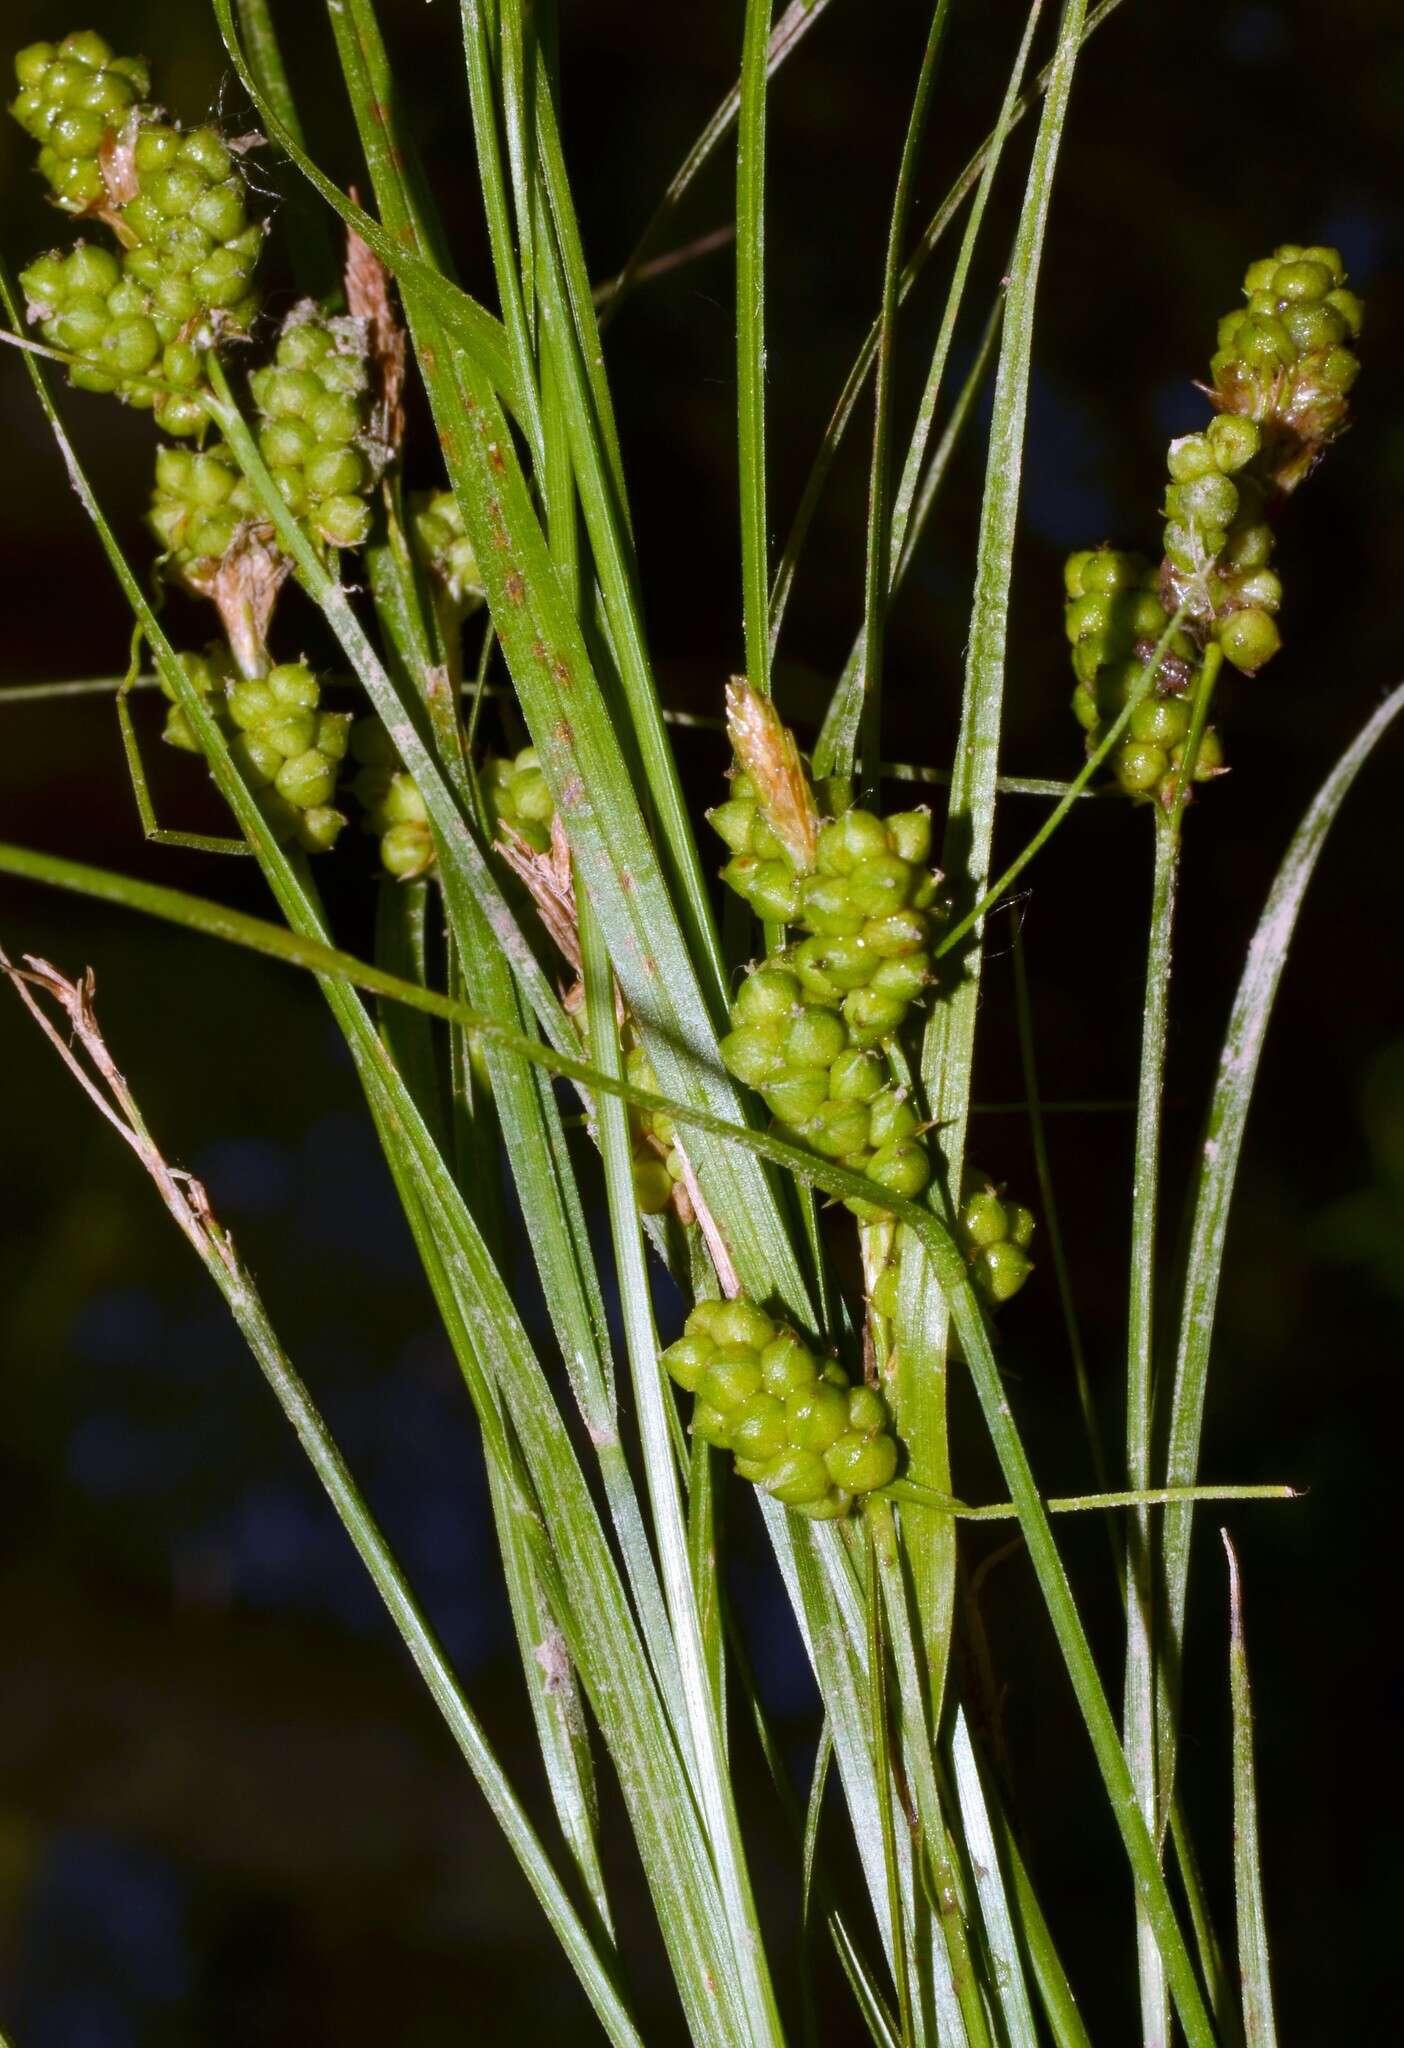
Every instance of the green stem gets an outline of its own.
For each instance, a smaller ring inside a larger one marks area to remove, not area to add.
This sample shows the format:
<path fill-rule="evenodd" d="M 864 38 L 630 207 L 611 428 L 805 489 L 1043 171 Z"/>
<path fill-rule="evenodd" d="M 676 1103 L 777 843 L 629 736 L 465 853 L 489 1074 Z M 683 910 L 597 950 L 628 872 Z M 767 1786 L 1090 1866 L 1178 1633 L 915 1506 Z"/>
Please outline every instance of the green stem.
<path fill-rule="evenodd" d="M 881 689 L 887 603 L 891 587 L 892 525 L 891 486 L 891 409 L 899 275 L 911 206 L 916 168 L 926 127 L 937 63 L 950 10 L 950 0 L 936 0 L 902 150 L 886 250 L 878 335 L 864 597 L 864 666 L 861 759 L 865 783 L 876 796 L 881 748 Z"/>
<path fill-rule="evenodd" d="M 869 1684 L 874 1770 L 878 1787 L 890 1920 L 890 1932 L 902 2048 L 913 2048 L 913 2015 L 903 1891 L 898 1861 L 893 1803 L 890 1793 L 892 1778 L 886 1684 L 886 1649 L 883 1631 L 876 1528 L 870 1519 L 865 1524 L 867 1540 L 867 1603 Z"/>
<path fill-rule="evenodd" d="M 1130 1489 L 1149 1488 L 1152 1474 L 1154 1288 L 1163 1085 L 1179 849 L 1175 816 L 1156 807 L 1153 814 L 1155 856 L 1144 1001 L 1133 1179 L 1126 1391 L 1126 1476 Z M 1152 1830 L 1156 1828 L 1155 1729 L 1154 1559 L 1151 1516 L 1143 1506 L 1134 1510 L 1127 1533 L 1124 1739 L 1141 1812 Z M 1137 1900 L 1137 1933 L 1143 2039 L 1147 2048 L 1166 2048 L 1169 2032 L 1169 2002 L 1163 1967 L 1147 1913 Z"/>
<path fill-rule="evenodd" d="M 1070 1496 L 1045 1498 L 1041 1503 L 1046 1513 L 1066 1513 L 1181 1506 L 1192 1502 L 1294 1500 L 1301 1497 L 1298 1490 L 1284 1484 L 1263 1483 L 1242 1485 L 1181 1487 L 1153 1487 L 1107 1491 Z M 892 1480 L 881 1492 L 894 1501 L 935 1508 L 957 1519 L 984 1521 L 1016 1520 L 1021 1510 L 1011 1501 L 974 1506 L 908 1476 Z"/>
<path fill-rule="evenodd" d="M 765 362 L 765 132 L 767 61 L 772 0 L 747 0 L 741 69 L 737 167 L 737 237 L 736 270 L 738 356 L 738 415 L 743 601 L 746 669 L 753 688 L 769 696 L 768 579 L 764 374 Z"/>
<path fill-rule="evenodd" d="M 994 884 L 990 885 L 966 914 L 942 938 L 932 952 L 936 960 L 951 952 L 977 925 L 1052 837 L 1123 735 L 1137 706 L 1150 693 L 1159 664 L 1184 616 L 1183 607 L 1169 618 L 1161 637 L 1126 702 L 1072 782 L 1064 786 L 1060 799 L 1052 812 Z"/>
<path fill-rule="evenodd" d="M 1226 1529 L 1221 1534 L 1228 1561 L 1230 1596 L 1230 1682 L 1233 1728 L 1233 1829 L 1239 1965 L 1242 1981 L 1243 2031 L 1250 2048 L 1277 2048 L 1277 2033 L 1272 1995 L 1269 1948 L 1263 1895 L 1253 1748 L 1253 1719 L 1250 1683 L 1243 1622 L 1239 1563 Z"/>

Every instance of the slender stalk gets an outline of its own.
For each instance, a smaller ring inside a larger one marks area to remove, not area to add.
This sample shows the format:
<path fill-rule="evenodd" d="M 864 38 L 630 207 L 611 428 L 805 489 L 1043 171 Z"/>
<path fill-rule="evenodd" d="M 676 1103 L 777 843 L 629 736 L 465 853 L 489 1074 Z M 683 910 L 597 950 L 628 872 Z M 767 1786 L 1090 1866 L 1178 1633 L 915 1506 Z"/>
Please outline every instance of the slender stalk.
<path fill-rule="evenodd" d="M 874 1770 L 878 1785 L 890 1920 L 890 1940 L 898 2002 L 901 2048 L 913 2048 L 913 2013 L 903 1888 L 898 1861 L 892 1799 L 887 1795 L 892 1773 L 886 1683 L 887 1666 L 875 1525 L 867 1523 L 867 1564 L 868 1666 Z"/>
<path fill-rule="evenodd" d="M 725 96 L 684 159 L 618 275 L 597 293 L 603 303 L 602 324 L 611 319 L 647 272 L 646 261 L 685 194 L 716 147 L 723 141 L 737 120 L 742 90 L 740 81 Z M 769 37 L 768 70 L 772 76 L 825 10 L 832 0 L 791 0 Z"/>
<path fill-rule="evenodd" d="M 864 592 L 864 661 L 861 757 L 865 781 L 876 794 L 881 750 L 881 693 L 886 611 L 891 584 L 891 561 L 894 539 L 891 500 L 891 411 L 899 276 L 911 207 L 916 169 L 925 132 L 938 60 L 950 11 L 950 0 L 936 0 L 902 149 L 887 242 L 879 316 Z"/>
<path fill-rule="evenodd" d="M 69 1018 L 103 1085 L 94 1082 L 41 1012 L 20 974 L 0 951 L 0 965 L 95 1104 L 127 1142 L 154 1183 L 163 1202 L 216 1285 L 383 1602 L 453 1738 L 488 1801 L 611 2040 L 626 2048 L 642 2048 L 642 2042 L 612 1981 L 612 1965 L 601 1956 L 566 1893 L 507 1780 L 460 1685 L 311 1396 L 280 1345 L 258 1292 L 228 1233 L 219 1226 L 198 1183 L 172 1170 L 159 1153 L 134 1099 L 114 1067 L 78 990 L 63 985 Z M 40 977 L 40 984 L 55 994 L 57 978 Z"/>
<path fill-rule="evenodd" d="M 1098 1491 L 1107 1492 L 1110 1481 L 1100 1425 L 1096 1410 L 1055 1194 L 1044 1119 L 1046 1106 L 1041 1099 L 1037 1074 L 1035 1033 L 1022 930 L 1016 921 L 1013 933 L 1012 960 L 1020 1056 L 1042 1213 L 1042 1227 L 1048 1241 L 1080 1409 Z M 1114 1563 L 1120 1577 L 1122 1564 L 1119 1535 L 1109 1523 Z"/>
<path fill-rule="evenodd" d="M 825 432 L 780 561 L 793 565 L 802 548 L 804 535 L 818 505 L 842 439 L 876 358 L 880 326 L 875 320 L 863 342 Z M 902 272 L 899 284 L 899 304 L 904 302 L 959 211 L 961 204 L 978 182 L 996 140 L 996 131 L 986 138 L 963 169 L 934 214 Z M 1008 125 L 1010 131 L 1048 89 L 1056 71 L 1056 58 L 1039 73 L 1032 88 L 1017 101 Z M 1124 1 L 1103 0 L 1086 15 L 1079 42 L 1083 45 Z M 783 610 L 786 593 L 777 579 L 776 593 Z"/>
<path fill-rule="evenodd" d="M 1302 904 L 1329 831 L 1361 769 L 1404 709 L 1404 684 L 1398 684 L 1379 705 L 1325 779 L 1293 835 L 1269 892 L 1234 998 L 1204 1132 L 1179 1321 L 1166 1472 L 1172 1483 L 1192 1482 L 1198 1469 L 1207 1381 L 1230 1208 L 1261 1055 Z M 1162 1803 L 1173 1785 L 1176 1737 L 1175 1714 L 1183 1668 L 1185 1619 L 1193 1518 L 1188 1506 L 1169 1513 L 1163 1534 L 1166 1657 L 1162 1664 L 1158 1712 Z"/>
<path fill-rule="evenodd" d="M 772 0 L 747 0 L 741 69 L 737 167 L 737 252 L 736 256 L 738 440 L 745 660 L 748 679 L 759 693 L 769 696 L 768 575 L 765 415 L 765 163 L 767 58 Z"/>
<path fill-rule="evenodd" d="M 969 896 L 982 895 L 993 837 L 1008 618 L 1038 282 L 1054 178 L 1085 15 L 1084 0 L 1067 0 L 1060 23 L 1058 47 L 1031 161 L 1006 297 L 982 503 L 975 586 L 961 715 L 942 864 Z M 949 1471 L 947 1400 L 948 1308 L 919 1248 L 905 1240 L 899 1266 L 897 1413 L 913 1464 L 945 1486 Z M 934 1007 L 924 1036 L 920 1068 L 928 1113 L 937 1125 L 938 1176 L 933 1198 L 949 1215 L 960 1194 L 982 968 L 979 925 L 950 999 Z M 954 1532 L 949 1521 L 931 1515 L 905 1518 L 914 1589 L 929 1673 L 933 1725 L 939 1725 L 954 1603 Z"/>
<path fill-rule="evenodd" d="M 1153 811 L 1155 855 L 1144 1000 L 1133 1178 L 1126 1391 L 1126 1479 L 1130 1489 L 1148 1488 L 1152 1482 L 1153 1328 L 1161 1120 L 1174 920 L 1177 894 L 1179 839 L 1172 817 L 1157 805 Z M 1127 1635 L 1123 1721 L 1125 1745 L 1141 1812 L 1152 1830 L 1157 1820 L 1154 1705 L 1155 1669 L 1152 1521 L 1146 1508 L 1132 1511 L 1126 1542 L 1126 1609 Z M 1144 2048 L 1168 2048 L 1169 1998 L 1162 1963 L 1147 1913 L 1137 1899 L 1137 1944 Z"/>
<path fill-rule="evenodd" d="M 1277 2034 L 1272 1995 L 1269 1948 L 1263 1895 L 1253 1749 L 1253 1714 L 1243 1621 L 1240 1572 L 1237 1554 L 1226 1529 L 1221 1536 L 1228 1560 L 1230 1603 L 1230 1684 L 1233 1722 L 1234 1854 L 1239 1963 L 1242 1981 L 1243 2029 L 1248 2048 L 1276 2048 Z"/>

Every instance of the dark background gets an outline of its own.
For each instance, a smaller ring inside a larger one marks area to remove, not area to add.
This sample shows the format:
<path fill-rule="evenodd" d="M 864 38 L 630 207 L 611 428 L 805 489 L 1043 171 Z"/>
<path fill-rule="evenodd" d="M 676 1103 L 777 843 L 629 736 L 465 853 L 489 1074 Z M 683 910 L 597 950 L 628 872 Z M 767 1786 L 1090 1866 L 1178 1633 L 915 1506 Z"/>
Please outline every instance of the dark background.
<path fill-rule="evenodd" d="M 0 2016 L 25 2048 L 123 2048 L 129 2044 L 593 2039 L 583 2001 L 236 1335 L 129 1158 L 7 996 L 0 1004 L 0 1148 L 10 1221 L 0 1252 L 4 1371 L 0 1544 Z M 1286 651 L 1259 680 L 1226 685 L 1221 718 L 1233 770 L 1189 820 L 1169 1083 L 1167 1236 L 1174 1221 L 1241 955 L 1294 822 L 1336 755 L 1402 669 L 1399 135 L 1404 39 L 1389 0 L 1317 5 L 1127 3 L 1080 61 L 1045 257 L 1013 613 L 1006 760 L 1010 773 L 1068 775 L 1079 757 L 1060 622 L 1060 556 L 1104 539 L 1153 547 L 1165 440 L 1204 417 L 1193 388 L 1246 262 L 1283 238 L 1338 242 L 1370 308 L 1358 424 L 1283 524 Z M 1268 1047 L 1235 1209 L 1209 1398 L 1206 1476 L 1300 1481 L 1301 1505 L 1235 1510 L 1256 1686 L 1264 1843 L 1284 2039 L 1301 2044 L 1395 2039 L 1398 1668 L 1393 1612 L 1404 1094 L 1395 829 L 1404 735 L 1385 742 L 1338 823 L 1308 902 Z M 104 1023 L 160 1138 L 207 1181 L 529 1802 L 543 1814 L 464 1399 L 332 1026 L 307 981 L 208 943 L 8 882 L 0 890 L 4 944 L 98 971 Z M 769 393 L 775 545 L 877 293 L 888 197 L 925 24 L 922 7 L 838 4 L 776 82 L 771 130 Z M 730 256 L 723 252 L 644 289 L 609 337 L 658 670 L 669 702 L 709 711 L 739 657 Z M 983 1594 L 1034 1864 L 1096 2039 L 1132 2038 L 1129 1890 L 1025 1562 L 1010 1558 Z M 609 275 L 736 69 L 740 8 L 564 7 L 564 122 L 592 268 Z M 1047 1095 L 1122 1101 L 1134 1090 L 1149 821 L 1110 801 L 1080 806 L 1020 897 Z M 129 623 L 13 355 L 0 356 L 0 661 L 11 684 L 121 670 Z M 142 845 L 108 700 L 0 707 L 0 836 L 265 907 L 248 868 Z M 892 755 L 939 764 L 955 733 L 981 456 L 967 447 L 894 619 L 888 683 Z M 1119 1426 L 1131 1124 L 1116 1109 L 1053 1121 L 1053 1164 L 1108 1432 Z M 800 728 L 817 714 L 860 615 L 867 419 L 859 416 L 798 583 L 776 682 Z M 489 294 L 450 5 L 388 0 L 383 14 L 467 282 Z M 1231 1929 L 1223 1570 L 1210 1516 L 1202 1518 L 1184 1752 L 1186 1794 L 1225 1932 Z M 1048 1258 L 1001 1326 L 1013 1397 L 1050 1491 L 1089 1481 Z M 915 210 L 924 219 L 993 117 L 1022 10 L 957 5 Z M 93 5 L 91 24 L 156 58 L 169 104 L 244 116 L 203 8 Z M 78 396 L 68 411 L 119 533 L 142 564 L 152 436 L 142 417 Z M 745 1545 L 738 1589 L 769 1700 L 799 1772 L 814 1738 L 812 1701 L 779 1593 Z M 316 152 L 343 183 L 359 175 L 320 9 L 283 8 Z M 995 1104 L 1019 1095 L 1006 915 L 993 920 L 978 1095 Z M 22 136 L 6 121 L 0 141 L 0 233 L 15 264 L 54 236 Z M 675 2039 L 665 1983 L 650 1973 L 647 1901 L 614 1826 L 611 1848 L 648 2039 Z M 1009 239 L 1031 130 L 1010 148 L 954 370 L 966 366 Z M 787 1997 L 794 1878 L 779 1817 L 748 1777 Z M 1116 1611 L 1100 1528 L 1062 1528 L 1098 1642 L 1115 1643 Z M 367 943 L 372 859 L 350 833 L 325 886 L 348 943 Z M 976 1129 L 978 1160 L 1026 1194 L 1034 1177 L 1023 1119 L 991 1114 Z M 907 410 L 937 323 L 951 247 L 912 302 L 900 339 Z M 218 830 L 218 812 L 190 762 L 155 761 L 158 806 L 172 822 Z M 703 234 L 730 214 L 725 150 L 685 206 L 678 235 Z M 73 25 L 39 0 L 10 0 L 5 48 Z M 958 1481 L 975 1498 L 998 1486 L 963 1401 Z M 678 743 L 701 803 L 717 790 L 721 743 L 692 733 Z M 1000 845 L 1014 851 L 1042 810 L 1011 798 Z M 826 2042 L 855 2038 L 825 1965 Z"/>

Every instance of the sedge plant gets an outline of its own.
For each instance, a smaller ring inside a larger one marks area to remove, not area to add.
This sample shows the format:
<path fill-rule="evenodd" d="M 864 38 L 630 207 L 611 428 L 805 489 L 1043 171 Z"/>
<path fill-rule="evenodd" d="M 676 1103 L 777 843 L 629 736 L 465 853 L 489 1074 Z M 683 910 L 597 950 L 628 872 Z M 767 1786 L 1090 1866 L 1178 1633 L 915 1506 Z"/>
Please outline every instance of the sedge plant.
<path fill-rule="evenodd" d="M 1086 760 L 1022 785 L 999 772 L 1013 552 L 1043 246 L 1079 53 L 1118 1 L 1065 0 L 1044 51 L 1035 8 L 989 136 L 928 225 L 912 232 L 914 182 L 959 10 L 937 0 L 913 89 L 875 324 L 831 420 L 793 534 L 772 559 L 765 399 L 767 90 L 830 0 L 747 0 L 737 79 L 613 283 L 593 288 L 559 127 L 555 7 L 463 0 L 461 125 L 492 252 L 494 307 L 459 286 L 374 0 L 334 0 L 327 13 L 365 164 L 359 199 L 311 158 L 269 0 L 212 0 L 215 23 L 259 127 L 235 137 L 168 104 L 149 65 L 81 28 L 16 52 L 13 106 L 55 205 L 55 245 L 2 279 L 10 340 L 134 617 L 134 653 L 118 699 L 142 819 L 154 835 L 253 856 L 268 887 L 262 918 L 183 891 L 6 844 L 0 867 L 312 972 L 347 1046 L 481 1435 L 500 1564 L 551 1805 L 547 1830 L 532 1823 L 202 1187 L 169 1164 L 140 1112 L 140 1049 L 108 1050 L 90 985 L 22 952 L 0 957 L 18 993 L 130 1147 L 228 1304 L 501 1827 L 581 1993 L 580 2038 L 641 2041 L 601 1844 L 599 1775 L 611 1775 L 643 1868 L 686 2037 L 709 2048 L 867 2035 L 882 2048 L 1078 2048 L 1090 2039 L 991 1739 L 961 1545 L 966 1519 L 1014 1522 L 1047 1614 L 1049 1660 L 1074 1701 L 1121 1841 L 1141 1998 L 1115 2037 L 1198 2047 L 1275 2039 L 1238 1572 L 1231 1629 L 1238 1944 L 1214 1934 L 1177 1790 L 1179 1690 L 1195 1502 L 1290 1493 L 1201 1483 L 1201 1428 L 1226 1221 L 1258 1057 L 1304 887 L 1347 789 L 1404 698 L 1376 709 L 1292 836 L 1244 972 L 1209 1113 L 1182 1270 L 1158 1257 L 1161 1103 L 1179 850 L 1185 831 L 1214 833 L 1234 684 L 1277 655 L 1291 600 L 1273 565 L 1277 518 L 1348 421 L 1363 312 L 1333 248 L 1287 244 L 1252 264 L 1207 356 L 1204 428 L 1174 441 L 1141 523 L 1164 519 L 1161 559 L 1093 544 L 1068 562 L 1065 617 Z M 1030 1466 L 995 1334 L 1046 1244 L 1080 1360 L 1031 1062 L 1027 1077 L 1040 1187 L 1013 1189 L 967 1146 L 987 915 L 1090 789 L 1154 844 L 1131 1232 L 1125 1453 L 1094 1495 L 1056 1496 Z M 735 153 L 739 674 L 715 685 L 735 764 L 703 818 L 689 805 L 655 672 L 603 330 L 643 288 L 681 194 L 716 152 Z M 925 772 L 939 803 L 886 807 L 882 761 L 886 619 L 987 379 L 993 395 L 958 729 Z M 772 659 L 813 508 L 871 376 L 873 426 L 861 622 L 808 755 L 771 690 Z M 731 1613 L 727 1495 L 756 1502 L 822 1703 L 812 1784 L 797 1808 Z M 751 1723 L 794 1823 L 791 1911 L 836 1949 L 852 2008 L 822 2027 L 779 1974 L 731 1759 Z M 152 415 L 148 551 L 123 552 L 68 438 L 71 408 L 124 404 Z M 1095 1663 L 1056 1529 L 1062 1513 L 1107 1514 L 1126 1624 L 1124 1674 Z M 968 200 L 962 241 L 904 458 L 893 371 L 903 299 Z M 165 742 L 212 779 L 230 815 L 223 842 L 168 832 L 150 810 L 142 750 Z M 968 1374 L 1007 1497 L 965 1501 L 947 1391 Z M 999 172 L 1024 191 L 997 303 L 973 305 L 972 260 Z M 344 860 L 379 894 L 373 959 L 341 946 L 318 882 Z M 290 235 L 305 294 L 274 319 L 259 297 L 268 234 Z M 1045 806 L 1015 863 L 991 873 L 996 807 L 1018 794 Z M 524 1299 L 499 1225 L 503 1165 L 531 1230 L 533 1299 Z M 174 645 L 163 621 L 162 584 L 207 607 L 203 644 Z M 961 390 L 944 389 L 953 332 L 963 316 L 984 332 Z M 278 157 L 303 195 L 270 221 L 256 164 Z M 311 607 L 336 661 L 319 673 L 298 637 Z M 409 384 L 419 385 L 438 447 L 414 447 Z M 844 1815 L 819 1828 L 832 1769 Z M 167 701 L 154 724 L 138 689 L 151 680 Z"/>

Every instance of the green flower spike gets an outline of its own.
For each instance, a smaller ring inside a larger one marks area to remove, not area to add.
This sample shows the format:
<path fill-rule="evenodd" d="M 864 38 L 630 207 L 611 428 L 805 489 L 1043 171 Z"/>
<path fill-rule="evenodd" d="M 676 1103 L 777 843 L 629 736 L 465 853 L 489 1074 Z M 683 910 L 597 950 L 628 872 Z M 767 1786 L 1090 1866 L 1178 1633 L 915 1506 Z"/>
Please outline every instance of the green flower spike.
<path fill-rule="evenodd" d="M 363 808 L 365 829 L 379 839 L 381 863 L 388 874 L 401 882 L 420 878 L 431 870 L 436 858 L 426 805 L 413 779 L 403 767 L 388 734 L 378 717 L 368 716 L 357 720 L 351 731 L 350 750 L 360 767 L 351 787 Z"/>
<path fill-rule="evenodd" d="M 1264 476 L 1273 488 L 1289 492 L 1309 474 L 1327 444 L 1345 428 L 1349 394 L 1361 367 L 1353 348 L 1363 325 L 1363 303 L 1347 286 L 1342 258 L 1335 248 L 1286 244 L 1248 267 L 1243 287 L 1247 304 L 1220 321 L 1217 351 L 1210 362 L 1214 401 L 1228 413 L 1243 416 L 1261 427 L 1265 445 Z"/>
<path fill-rule="evenodd" d="M 684 1168 L 673 1119 L 664 1113 L 629 1106 L 629 1127 L 633 1151 L 633 1178 L 637 1205 L 643 1214 L 659 1214 L 672 1207 L 683 1221 L 692 1221 L 692 1208 L 684 1184 Z M 627 1048 L 625 1065 L 626 1077 L 633 1086 L 648 1092 L 658 1092 L 658 1080 L 645 1050 L 636 1040 Z"/>
<path fill-rule="evenodd" d="M 740 1297 L 730 1302 L 700 1301 L 687 1318 L 683 1336 L 662 1354 L 662 1363 L 682 1389 L 695 1395 L 692 1432 L 736 1457 L 736 1471 L 803 1516 L 819 1521 L 847 1516 L 864 1495 L 889 1484 L 898 1472 L 899 1452 L 886 1403 L 877 1389 L 852 1385 L 836 1360 L 822 1359 L 797 1334 Z"/>
<path fill-rule="evenodd" d="M 118 256 L 104 247 L 79 241 L 69 252 L 52 251 L 38 258 L 19 274 L 29 320 L 52 346 L 81 359 L 68 372 L 74 388 L 117 396 L 137 409 L 152 410 L 160 427 L 175 435 L 198 434 L 208 422 L 197 392 L 202 378 L 199 350 L 178 336 L 177 322 L 154 315 L 150 293 L 125 271 Z"/>
<path fill-rule="evenodd" d="M 347 751 L 350 716 L 320 709 L 320 686 L 307 664 L 299 662 L 276 666 L 264 678 L 235 681 L 226 692 L 230 715 L 237 732 L 231 751 L 248 781 L 257 790 L 274 830 L 312 852 L 330 849 L 346 821 L 333 804 L 339 767 Z"/>
<path fill-rule="evenodd" d="M 159 447 L 156 457 L 156 482 L 147 523 L 162 547 L 170 573 L 196 591 L 201 590 L 212 568 L 227 554 L 245 525 L 260 518 L 259 508 L 224 442 L 216 442 L 203 451 L 180 447 Z"/>
<path fill-rule="evenodd" d="M 90 30 L 65 36 L 58 44 L 38 42 L 19 51 L 14 61 L 19 91 L 9 110 L 40 148 L 38 164 L 59 207 L 75 216 L 100 210 L 111 202 L 102 167 L 104 152 L 110 152 L 133 109 L 150 94 L 149 77 L 145 59 L 115 56 L 103 38 Z"/>
<path fill-rule="evenodd" d="M 819 999 L 808 991 L 794 957 L 782 954 L 748 974 L 732 1007 L 732 1031 L 721 1040 L 722 1060 L 737 1078 L 758 1091 L 782 1129 L 809 1148 L 871 1178 L 896 1195 L 914 1199 L 929 1184 L 930 1163 L 915 1114 L 887 1077 L 886 1065 L 866 1033 L 853 1027 L 840 1004 Z M 879 1206 L 856 1200 L 846 1205 L 865 1221 L 884 1213 Z"/>
<path fill-rule="evenodd" d="M 309 298 L 295 307 L 283 325 L 272 364 L 252 372 L 248 384 L 260 416 L 259 447 L 286 504 L 323 548 L 355 547 L 364 542 L 371 518 L 367 497 L 388 455 L 369 435 L 372 402 L 364 323 L 350 316 L 329 317 Z"/>
<path fill-rule="evenodd" d="M 220 344 L 229 334 L 245 335 L 259 307 L 254 275 L 265 237 L 265 223 L 248 220 L 246 181 L 231 148 L 213 125 L 186 131 L 174 125 L 150 121 L 137 126 L 127 179 L 131 190 L 114 225 L 125 246 L 124 273 L 148 294 L 148 311 L 165 341 L 177 341 L 197 352 Z"/>
<path fill-rule="evenodd" d="M 1145 668 L 1168 623 L 1155 572 L 1143 556 L 1107 549 L 1076 552 L 1066 563 L 1065 625 L 1077 681 L 1073 697 L 1073 712 L 1086 732 L 1089 752 L 1099 745 L 1104 731 L 1143 682 Z M 1174 793 L 1202 681 L 1201 652 L 1189 632 L 1179 629 L 1173 636 L 1150 690 L 1138 706 L 1108 763 L 1123 791 L 1137 799 L 1167 801 Z M 1224 770 L 1222 753 L 1214 727 L 1205 727 L 1196 761 L 1194 781 L 1203 782 Z"/>

